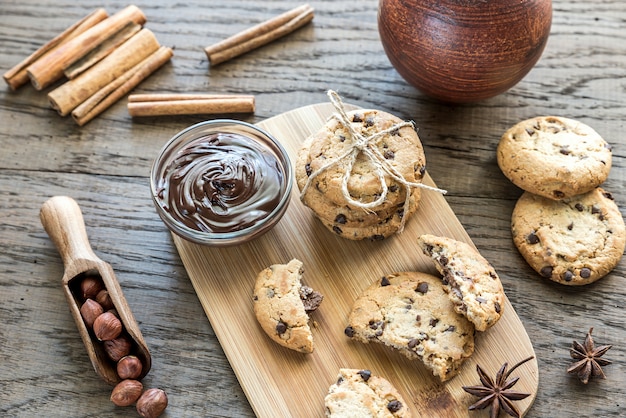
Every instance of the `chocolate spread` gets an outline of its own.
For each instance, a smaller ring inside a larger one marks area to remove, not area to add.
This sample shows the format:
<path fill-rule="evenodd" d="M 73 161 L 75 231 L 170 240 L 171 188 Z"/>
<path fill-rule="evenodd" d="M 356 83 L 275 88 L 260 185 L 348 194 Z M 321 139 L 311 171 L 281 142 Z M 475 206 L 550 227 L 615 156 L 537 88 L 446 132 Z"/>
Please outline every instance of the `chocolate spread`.
<path fill-rule="evenodd" d="M 159 180 L 157 196 L 160 205 L 174 218 L 190 228 L 203 232 L 224 233 L 245 229 L 266 218 L 279 204 L 284 176 L 277 158 L 262 146 L 245 136 L 234 133 L 215 133 L 193 140 L 174 155 L 172 160 L 163 171 Z"/>

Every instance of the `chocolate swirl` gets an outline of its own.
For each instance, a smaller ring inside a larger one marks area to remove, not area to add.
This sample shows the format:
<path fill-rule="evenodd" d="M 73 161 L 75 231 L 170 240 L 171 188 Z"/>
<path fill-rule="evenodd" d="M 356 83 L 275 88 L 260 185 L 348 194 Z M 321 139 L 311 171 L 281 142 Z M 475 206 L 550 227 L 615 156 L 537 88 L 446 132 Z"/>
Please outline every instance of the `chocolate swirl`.
<path fill-rule="evenodd" d="M 215 133 L 192 141 L 175 154 L 173 159 L 163 171 L 159 180 L 157 196 L 160 204 L 171 216 L 190 228 L 203 232 L 224 233 L 245 229 L 266 218 L 279 205 L 284 175 L 277 157 L 246 136 L 233 133 Z"/>

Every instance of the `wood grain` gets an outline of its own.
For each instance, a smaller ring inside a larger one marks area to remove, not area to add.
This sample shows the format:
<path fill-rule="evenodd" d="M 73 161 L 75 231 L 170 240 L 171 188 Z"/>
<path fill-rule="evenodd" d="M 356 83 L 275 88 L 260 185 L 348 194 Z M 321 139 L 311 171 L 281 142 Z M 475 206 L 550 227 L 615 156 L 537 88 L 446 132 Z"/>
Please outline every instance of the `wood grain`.
<path fill-rule="evenodd" d="M 544 54 L 530 73 L 510 91 L 475 105 L 449 106 L 430 100 L 408 85 L 392 67 L 381 46 L 376 23 L 378 0 L 314 0 L 315 20 L 287 37 L 211 69 L 202 48 L 301 4 L 300 0 L 269 0 L 190 1 L 141 0 L 135 4 L 146 13 L 148 27 L 163 45 L 174 47 L 174 57 L 132 93 L 184 93 L 255 94 L 257 113 L 240 117 L 253 124 L 299 107 L 326 101 L 325 91 L 332 87 L 347 101 L 364 108 L 378 108 L 415 121 L 425 148 L 429 174 L 449 193 L 445 198 L 476 246 L 499 272 L 509 298 L 532 342 L 540 372 L 539 390 L 527 417 L 623 417 L 626 392 L 625 260 L 597 284 L 579 289 L 564 288 L 541 279 L 527 266 L 512 244 L 509 218 L 520 191 L 500 173 L 494 151 L 501 134 L 515 122 L 539 115 L 555 114 L 575 118 L 595 128 L 613 147 L 613 167 L 604 187 L 613 193 L 623 213 L 626 206 L 626 149 L 624 113 L 626 108 L 626 10 L 622 0 L 553 0 L 553 26 Z M 198 299 L 168 231 L 155 213 L 150 197 L 148 176 L 152 162 L 164 143 L 177 132 L 205 118 L 197 116 L 131 119 L 122 100 L 82 128 L 51 110 L 45 94 L 25 85 L 16 92 L 0 85 L 0 388 L 0 415 L 14 417 L 125 417 L 134 415 L 133 409 L 117 408 L 109 401 L 110 388 L 94 373 L 60 287 L 64 264 L 38 219 L 41 206 L 51 195 L 70 195 L 81 205 L 94 253 L 111 264 L 151 351 L 154 364 L 144 383 L 165 389 L 170 399 L 166 417 L 255 417 Z M 112 0 L 9 0 L 0 2 L 0 66 L 3 73 L 78 20 L 100 6 L 113 13 L 128 4 Z M 570 363 L 568 350 L 573 339 L 581 340 L 592 325 L 597 343 L 614 345 L 605 356 L 614 363 L 606 368 L 607 378 L 583 385 L 564 371 Z M 486 414 L 468 412 L 467 417 L 484 418 Z"/>
<path fill-rule="evenodd" d="M 488 368 L 493 376 L 502 363 L 513 364 L 535 354 L 524 327 L 507 299 L 501 320 L 487 332 L 476 334 L 476 353 L 465 363 L 458 376 L 443 385 L 417 361 L 412 362 L 375 344 L 366 346 L 349 340 L 343 333 L 352 304 L 364 289 L 384 275 L 399 271 L 422 271 L 436 274 L 431 260 L 421 255 L 415 239 L 422 233 L 431 233 L 471 242 L 441 193 L 424 191 L 417 213 L 409 219 L 404 232 L 381 242 L 356 242 L 344 239 L 328 231 L 299 200 L 298 188 L 294 187 L 289 208 L 277 226 L 265 235 L 245 245 L 223 248 L 214 248 L 191 243 L 174 236 L 176 246 L 206 313 L 253 408 L 259 417 L 324 417 L 323 399 L 341 367 L 367 369 L 390 380 L 403 394 L 416 417 L 444 416 L 464 417 L 473 398 L 462 390 L 461 386 L 477 384 L 476 363 Z M 288 262 L 292 257 L 304 261 L 304 282 L 323 294 L 325 299 L 320 308 L 313 314 L 315 349 L 311 355 L 303 355 L 278 346 L 267 337 L 257 323 L 252 307 L 252 292 L 256 275 L 269 265 Z M 294 162 L 303 140 L 319 130 L 334 110 L 330 103 L 303 107 L 259 123 L 281 142 Z M 538 386 L 537 361 L 518 371 L 520 379 L 516 389 L 532 395 L 519 405 L 523 414 L 534 400 Z M 435 186 L 429 176 L 424 183 Z"/>

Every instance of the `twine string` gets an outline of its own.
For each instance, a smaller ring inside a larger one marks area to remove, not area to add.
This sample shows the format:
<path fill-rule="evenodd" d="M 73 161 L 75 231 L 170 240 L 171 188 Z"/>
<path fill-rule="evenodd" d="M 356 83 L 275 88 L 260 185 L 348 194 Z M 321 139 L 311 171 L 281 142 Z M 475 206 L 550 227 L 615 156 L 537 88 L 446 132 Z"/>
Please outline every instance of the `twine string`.
<path fill-rule="evenodd" d="M 342 162 L 345 163 L 346 170 L 342 178 L 341 188 L 343 196 L 350 205 L 369 211 L 381 205 L 387 198 L 388 188 L 385 178 L 385 173 L 403 186 L 407 190 L 403 208 L 404 213 L 408 213 L 411 195 L 410 191 L 412 187 L 418 187 L 445 194 L 446 191 L 422 183 L 410 182 L 382 155 L 375 142 L 379 138 L 409 126 L 415 129 L 414 123 L 410 121 L 404 121 L 396 124 L 387 129 L 380 131 L 368 136 L 364 135 L 353 126 L 351 121 L 345 110 L 344 104 L 338 94 L 330 89 L 327 94 L 336 111 L 331 117 L 337 120 L 348 132 L 352 142 L 348 150 L 333 160 L 326 163 L 310 174 L 301 192 L 300 197 L 302 199 L 315 178 L 332 167 Z M 353 198 L 349 193 L 348 184 L 355 162 L 361 153 L 373 164 L 381 188 L 381 192 L 377 199 L 367 204 Z M 403 215 L 399 232 L 404 228 L 405 219 Z"/>

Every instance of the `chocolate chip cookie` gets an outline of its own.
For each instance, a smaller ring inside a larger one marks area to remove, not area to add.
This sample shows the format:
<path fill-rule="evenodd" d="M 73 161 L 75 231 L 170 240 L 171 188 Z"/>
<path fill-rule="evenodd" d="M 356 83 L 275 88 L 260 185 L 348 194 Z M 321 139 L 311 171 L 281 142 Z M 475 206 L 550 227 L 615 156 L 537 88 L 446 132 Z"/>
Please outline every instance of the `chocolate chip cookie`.
<path fill-rule="evenodd" d="M 261 327 L 270 338 L 282 346 L 304 353 L 310 353 L 314 350 L 312 333 L 309 323 L 309 313 L 317 309 L 323 299 L 322 295 L 309 287 L 302 284 L 303 264 L 300 260 L 294 259 L 287 264 L 275 264 L 261 271 L 257 277 L 253 294 L 254 312 Z"/>
<path fill-rule="evenodd" d="M 590 191 L 604 182 L 609 174 L 612 162 L 611 146 L 592 128 L 576 120 L 553 116 L 545 116 L 525 120 L 508 129 L 501 138 L 497 150 L 497 159 L 499 166 L 506 177 L 523 190 L 551 199 L 560 200 Z"/>
<path fill-rule="evenodd" d="M 511 226 L 514 243 L 530 266 L 542 276 L 561 284 L 577 286 L 591 283 L 605 276 L 617 265 L 624 251 L 626 242 L 626 230 L 623 218 L 611 194 L 599 187 L 587 193 L 558 201 L 525 192 L 517 202 L 513 212 Z"/>
<path fill-rule="evenodd" d="M 387 380 L 382 377 L 374 375 L 369 370 L 349 369 L 340 369 L 335 383 L 331 385 L 325 399 L 325 413 L 328 418 L 352 418 L 357 417 L 362 418 L 366 417 L 383 418 L 408 418 L 412 416 L 405 402 L 396 388 Z"/>
<path fill-rule="evenodd" d="M 484 331 L 495 324 L 501 317 L 504 304 L 505 296 L 501 281 L 492 265 L 473 247 L 466 243 L 449 238 L 426 234 L 418 237 L 418 243 L 423 252 L 433 259 L 436 268 L 443 276 L 442 283 L 446 292 L 454 305 L 456 312 L 463 315 L 472 322 L 478 331 Z"/>
<path fill-rule="evenodd" d="M 425 158 L 421 142 L 414 128 L 404 127 L 371 142 L 379 154 L 407 181 L 419 183 L 424 175 Z M 307 158 L 302 158 L 306 173 L 312 173 L 334 160 L 353 149 L 355 140 L 341 123 L 332 117 L 321 130 L 312 136 Z M 357 157 L 351 171 L 351 175 L 348 181 L 348 190 L 352 198 L 363 203 L 373 202 L 381 195 L 382 191 L 375 164 L 361 152 Z M 352 122 L 352 127 L 364 136 L 368 137 L 404 121 L 388 113 L 377 110 L 355 110 L 347 113 Z M 317 176 L 314 181 L 316 188 L 335 204 L 342 205 L 346 202 L 342 189 L 342 183 L 347 169 L 347 159 L 339 162 L 334 166 Z M 403 202 L 405 189 L 395 180 L 385 173 L 385 179 L 390 191 L 385 204 L 379 208 L 381 209 Z M 302 181 L 307 179 L 298 178 L 298 184 L 303 185 Z"/>
<path fill-rule="evenodd" d="M 431 372 L 442 381 L 448 380 L 458 372 L 462 364 L 474 351 L 474 326 L 463 316 L 456 313 L 453 304 L 444 291 L 440 278 L 422 272 L 401 272 L 384 276 L 369 287 L 360 295 L 353 305 L 345 332 L 348 337 L 364 343 L 377 342 L 395 349 L 410 359 L 420 359 Z"/>

